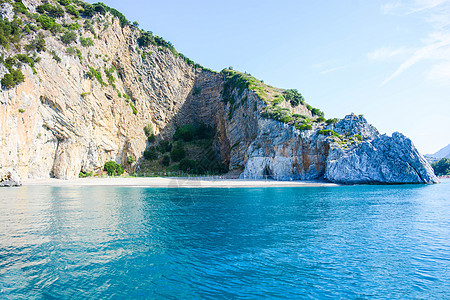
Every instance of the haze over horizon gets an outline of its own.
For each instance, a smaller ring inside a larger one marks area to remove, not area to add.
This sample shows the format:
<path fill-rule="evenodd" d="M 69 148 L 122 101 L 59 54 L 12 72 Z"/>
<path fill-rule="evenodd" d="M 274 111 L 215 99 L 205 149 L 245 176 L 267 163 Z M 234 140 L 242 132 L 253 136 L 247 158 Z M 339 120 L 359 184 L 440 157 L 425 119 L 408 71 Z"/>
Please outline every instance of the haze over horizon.
<path fill-rule="evenodd" d="M 232 0 L 224 4 L 203 0 L 186 2 L 178 0 L 168 2 L 135 0 L 128 1 L 104 0 L 105 4 L 121 11 L 131 22 L 137 21 L 142 29 L 151 31 L 173 43 L 178 51 L 204 66 L 219 71 L 230 66 L 237 70 L 247 72 L 273 86 L 298 89 L 312 106 L 320 108 L 328 118 L 337 117 L 341 118 L 350 113 L 362 114 L 382 133 L 402 132 L 411 139 L 422 154 L 432 154 L 450 143 L 450 119 L 448 115 L 450 103 L 447 98 L 450 93 L 450 0 L 374 1 L 356 0 L 323 4 L 318 2 L 283 0 L 275 2 L 266 0 L 260 1 L 251 0 L 243 2 Z"/>

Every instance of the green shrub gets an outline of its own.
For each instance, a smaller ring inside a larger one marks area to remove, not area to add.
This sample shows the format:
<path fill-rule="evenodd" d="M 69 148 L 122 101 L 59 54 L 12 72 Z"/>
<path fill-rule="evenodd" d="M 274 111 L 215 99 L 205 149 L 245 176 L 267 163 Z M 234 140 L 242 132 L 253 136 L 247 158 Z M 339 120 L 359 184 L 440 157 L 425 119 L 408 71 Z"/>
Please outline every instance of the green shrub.
<path fill-rule="evenodd" d="M 450 158 L 443 158 L 437 162 L 431 164 L 432 167 L 436 175 L 441 176 L 446 175 L 450 175 Z"/>
<path fill-rule="evenodd" d="M 0 19 L 0 43 L 4 48 L 9 49 L 10 42 L 11 43 L 18 43 L 20 39 L 22 34 L 22 30 L 20 25 L 21 21 L 18 19 L 13 20 L 15 21 L 10 22 L 6 19 Z"/>
<path fill-rule="evenodd" d="M 79 17 L 79 12 L 74 6 L 70 5 L 69 5 L 67 6 L 66 7 L 66 11 L 70 14 L 76 17 Z"/>
<path fill-rule="evenodd" d="M 312 108 L 310 109 L 312 114 L 315 116 L 324 117 L 324 114 L 320 109 L 316 108 Z"/>
<path fill-rule="evenodd" d="M 70 4 L 72 2 L 69 0 L 61 0 L 57 1 L 60 2 L 58 3 L 64 6 L 66 6 Z"/>
<path fill-rule="evenodd" d="M 151 147 L 150 146 L 149 150 L 145 150 L 143 154 L 144 158 L 147 160 L 152 161 L 157 159 L 158 157 L 157 151 L 155 146 Z"/>
<path fill-rule="evenodd" d="M 14 12 L 19 13 L 26 14 L 24 15 L 29 15 L 29 13 L 27 9 L 24 4 L 20 1 L 17 1 L 13 3 L 13 6 Z"/>
<path fill-rule="evenodd" d="M 334 118 L 332 119 L 327 119 L 326 122 L 328 125 L 337 123 L 339 120 L 340 119 Z"/>
<path fill-rule="evenodd" d="M 90 31 L 95 37 L 96 33 L 95 35 L 95 30 L 90 20 L 85 20 L 84 25 L 85 26 L 83 26 L 85 30 Z"/>
<path fill-rule="evenodd" d="M 92 46 L 94 45 L 92 39 L 90 38 L 86 38 L 80 37 L 80 42 L 82 46 L 87 47 Z"/>
<path fill-rule="evenodd" d="M 31 51 L 35 50 L 38 52 L 45 52 L 46 50 L 46 44 L 45 40 L 41 37 L 40 36 L 36 38 L 28 45 L 24 47 L 27 51 Z"/>
<path fill-rule="evenodd" d="M 89 66 L 89 71 L 85 74 L 91 79 L 97 79 L 97 80 L 102 86 L 106 86 L 106 83 L 103 81 L 102 76 L 99 69 L 94 69 L 93 67 Z"/>
<path fill-rule="evenodd" d="M 10 73 L 9 74 L 5 74 L 1 80 L 2 87 L 6 89 L 9 89 L 14 87 L 18 85 L 23 82 L 25 78 L 24 75 L 20 69 L 15 69 L 11 67 L 12 68 L 8 68 Z"/>
<path fill-rule="evenodd" d="M 86 3 L 83 3 L 83 9 L 81 13 L 84 17 L 88 17 L 88 18 L 92 17 L 95 13 L 94 7 L 90 4 Z"/>
<path fill-rule="evenodd" d="M 134 105 L 132 100 L 131 102 L 130 100 L 129 104 L 132 109 L 133 114 L 136 115 L 137 115 L 137 110 Z"/>
<path fill-rule="evenodd" d="M 67 45 L 73 43 L 71 42 L 75 42 L 77 38 L 77 34 L 73 31 L 66 31 L 61 37 L 61 41 L 65 44 Z"/>
<path fill-rule="evenodd" d="M 302 121 L 306 119 L 308 119 L 307 116 L 299 114 L 294 114 L 292 115 L 293 119 L 295 119 L 297 121 Z"/>
<path fill-rule="evenodd" d="M 5 89 L 9 89 L 15 87 L 16 84 L 15 84 L 14 80 L 13 75 L 8 73 L 9 74 L 5 74 L 1 80 L 2 87 Z"/>
<path fill-rule="evenodd" d="M 39 22 L 42 26 L 43 28 L 48 30 L 56 26 L 57 24 L 53 18 L 48 16 L 44 14 L 42 14 L 37 18 L 37 22 Z"/>
<path fill-rule="evenodd" d="M 163 156 L 161 162 L 162 165 L 165 166 L 169 166 L 170 164 L 170 159 L 169 154 L 168 156 L 167 154 Z"/>
<path fill-rule="evenodd" d="M 272 119 L 286 123 L 292 122 L 293 118 L 293 117 L 289 109 L 275 106 L 271 107 L 267 106 L 262 114 L 263 117 Z"/>
<path fill-rule="evenodd" d="M 115 80 L 114 75 L 113 75 L 115 70 L 116 70 L 114 66 L 115 65 L 110 65 L 112 66 L 108 69 L 105 69 L 105 73 L 108 79 L 109 84 L 113 86 L 114 86 Z"/>
<path fill-rule="evenodd" d="M 321 116 L 317 118 L 316 117 L 315 122 L 320 122 L 318 123 L 323 122 L 324 122 L 327 120 L 323 117 Z"/>
<path fill-rule="evenodd" d="M 20 62 L 28 64 L 30 67 L 34 67 L 35 63 L 33 59 L 24 54 L 18 54 L 14 57 Z"/>
<path fill-rule="evenodd" d="M 332 130 L 324 129 L 326 130 L 321 130 L 317 133 L 324 135 L 329 136 L 334 136 L 340 138 L 340 135 L 334 131 Z"/>
<path fill-rule="evenodd" d="M 24 75 L 20 69 L 15 69 L 11 71 L 13 72 L 12 73 L 15 84 L 17 85 L 23 82 L 25 78 Z"/>
<path fill-rule="evenodd" d="M 191 141 L 194 139 L 196 132 L 196 128 L 191 124 L 187 124 L 180 127 L 178 127 L 173 137 L 174 140 L 182 140 L 186 142 Z"/>
<path fill-rule="evenodd" d="M 82 56 L 81 52 L 78 48 L 74 47 L 69 47 L 66 49 L 66 53 L 70 55 L 78 57 L 81 62 L 82 60 Z"/>
<path fill-rule="evenodd" d="M 302 95 L 295 89 L 290 89 L 283 92 L 285 99 L 290 102 L 293 107 L 297 106 L 300 104 L 304 104 L 304 99 Z"/>
<path fill-rule="evenodd" d="M 104 166 L 104 170 L 111 176 L 119 176 L 123 174 L 124 172 L 124 170 L 122 166 L 113 161 L 107 161 Z"/>
<path fill-rule="evenodd" d="M 309 124 L 303 124 L 299 125 L 296 125 L 296 128 L 301 131 L 308 130 L 312 130 L 312 126 Z"/>
<path fill-rule="evenodd" d="M 57 55 L 55 51 L 52 50 L 51 53 L 52 54 L 52 58 L 58 62 L 58 64 L 61 60 L 61 58 Z"/>
<path fill-rule="evenodd" d="M 196 171 L 197 167 L 197 163 L 196 161 L 185 158 L 184 158 L 180 161 L 179 165 L 179 169 L 182 171 L 187 172 L 197 173 Z"/>
<path fill-rule="evenodd" d="M 283 102 L 284 98 L 280 95 L 276 95 L 274 99 L 272 104 L 275 105 L 281 104 Z"/>
<path fill-rule="evenodd" d="M 46 14 L 51 17 L 56 18 L 64 17 L 64 10 L 59 6 L 54 6 L 48 3 L 45 3 L 47 4 L 37 6 L 36 9 L 37 12 L 41 14 L 47 13 Z"/>
<path fill-rule="evenodd" d="M 157 137 L 153 134 L 151 134 L 147 139 L 149 143 L 151 143 L 155 142 L 156 138 Z"/>
<path fill-rule="evenodd" d="M 146 136 L 148 137 L 153 134 L 153 129 L 151 124 L 147 124 L 149 125 L 146 125 L 143 129 Z"/>
<path fill-rule="evenodd" d="M 130 164 L 134 163 L 136 160 L 137 159 L 133 156 L 128 156 L 127 159 L 127 163 Z"/>
<path fill-rule="evenodd" d="M 172 144 L 167 140 L 160 140 L 157 148 L 159 152 L 163 154 L 171 151 L 172 149 Z"/>
<path fill-rule="evenodd" d="M 86 173 L 84 172 L 80 172 L 78 177 L 81 178 L 92 177 L 93 175 L 93 171 L 91 171 Z"/>
<path fill-rule="evenodd" d="M 181 142 L 177 142 L 170 153 L 171 159 L 175 162 L 177 162 L 181 160 L 186 157 L 186 152 Z"/>
<path fill-rule="evenodd" d="M 124 27 L 129 24 L 129 22 L 122 13 L 113 8 L 109 7 L 102 3 L 93 3 L 95 4 L 82 3 L 83 8 L 82 15 L 85 17 L 91 17 L 96 13 L 105 14 L 106 12 L 110 12 L 114 17 L 118 18 L 120 23 L 122 27 Z"/>

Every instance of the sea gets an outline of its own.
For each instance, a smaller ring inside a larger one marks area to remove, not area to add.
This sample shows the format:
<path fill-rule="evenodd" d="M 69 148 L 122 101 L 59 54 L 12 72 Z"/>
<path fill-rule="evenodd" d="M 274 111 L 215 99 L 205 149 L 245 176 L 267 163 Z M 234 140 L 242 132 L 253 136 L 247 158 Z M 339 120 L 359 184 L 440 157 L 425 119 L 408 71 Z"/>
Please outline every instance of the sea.
<path fill-rule="evenodd" d="M 443 180 L 439 185 L 372 185 L 321 187 L 250 188 L 157 188 L 129 187 L 65 187 L 30 186 L 0 189 L 0 299 L 318 299 L 450 299 L 450 180 Z"/>

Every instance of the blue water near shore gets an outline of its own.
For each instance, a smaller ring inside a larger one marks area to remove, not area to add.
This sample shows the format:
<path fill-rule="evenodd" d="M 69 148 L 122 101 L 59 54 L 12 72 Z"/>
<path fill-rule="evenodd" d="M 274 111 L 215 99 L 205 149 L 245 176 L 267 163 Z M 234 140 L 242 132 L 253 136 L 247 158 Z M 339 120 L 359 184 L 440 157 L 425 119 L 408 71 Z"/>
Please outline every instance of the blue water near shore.
<path fill-rule="evenodd" d="M 171 299 L 222 298 L 303 298 L 335 299 L 340 298 L 441 299 L 450 297 L 450 181 L 437 185 L 311 187 L 307 188 L 180 189 L 124 188 L 108 187 L 26 187 L 0 190 L 0 299 L 80 299 L 167 298 Z"/>

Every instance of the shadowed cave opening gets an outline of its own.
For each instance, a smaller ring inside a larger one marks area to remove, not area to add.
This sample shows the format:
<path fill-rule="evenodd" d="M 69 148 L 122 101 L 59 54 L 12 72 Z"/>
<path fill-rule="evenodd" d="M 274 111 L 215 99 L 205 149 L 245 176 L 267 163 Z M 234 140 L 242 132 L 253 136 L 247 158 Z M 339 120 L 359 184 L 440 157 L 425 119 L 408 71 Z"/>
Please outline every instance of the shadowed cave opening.
<path fill-rule="evenodd" d="M 270 166 L 266 166 L 263 171 L 263 174 L 261 174 L 265 177 L 263 178 L 273 179 L 273 174 L 270 168 L 268 167 Z"/>

